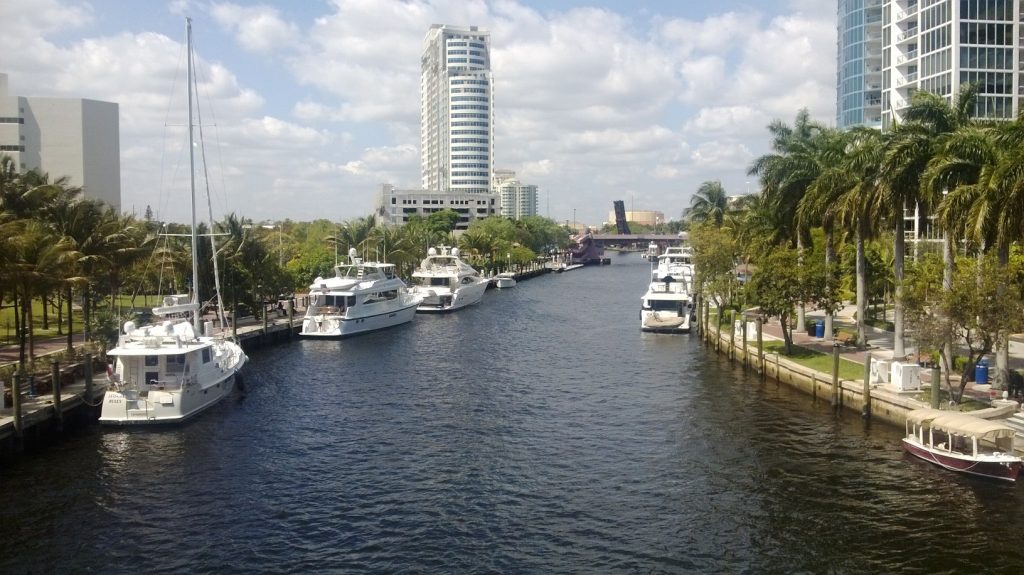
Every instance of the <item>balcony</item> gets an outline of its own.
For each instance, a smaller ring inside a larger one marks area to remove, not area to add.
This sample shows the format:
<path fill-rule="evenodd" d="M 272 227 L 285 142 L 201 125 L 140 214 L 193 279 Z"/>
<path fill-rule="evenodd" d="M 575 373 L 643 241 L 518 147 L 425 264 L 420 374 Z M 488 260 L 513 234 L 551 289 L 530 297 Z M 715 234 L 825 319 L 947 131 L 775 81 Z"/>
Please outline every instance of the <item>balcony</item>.
<path fill-rule="evenodd" d="M 896 39 L 898 44 L 899 43 L 905 42 L 913 39 L 917 37 L 918 32 L 918 28 L 914 27 L 909 29 L 908 30 L 897 35 Z"/>

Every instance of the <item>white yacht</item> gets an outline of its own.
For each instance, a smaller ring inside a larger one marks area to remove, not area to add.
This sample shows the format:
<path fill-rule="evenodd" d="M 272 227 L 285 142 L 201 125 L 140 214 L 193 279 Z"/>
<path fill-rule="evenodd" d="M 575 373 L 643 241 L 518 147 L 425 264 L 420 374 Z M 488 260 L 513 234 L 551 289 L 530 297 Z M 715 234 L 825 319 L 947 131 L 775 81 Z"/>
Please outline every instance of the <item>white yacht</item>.
<path fill-rule="evenodd" d="M 421 298 L 410 293 L 405 283 L 397 276 L 394 264 L 362 261 L 354 248 L 349 250 L 349 263 L 335 266 L 335 277 L 325 279 L 318 276 L 314 281 L 309 290 L 310 302 L 305 315 L 300 335 L 314 337 L 343 337 L 390 327 L 409 322 L 413 319 Z"/>
<path fill-rule="evenodd" d="M 490 280 L 481 277 L 475 269 L 460 259 L 458 248 L 450 248 L 441 245 L 438 249 L 430 248 L 427 256 L 413 273 L 413 285 L 410 289 L 411 293 L 423 299 L 416 310 L 422 312 L 443 312 L 452 311 L 480 302 Z"/>
<path fill-rule="evenodd" d="M 669 276 L 668 280 L 660 282 L 656 281 L 650 283 L 647 292 L 641 297 L 642 301 L 640 313 L 641 329 L 645 331 L 677 333 L 685 333 L 690 331 L 692 315 L 694 311 L 691 296 L 684 283 L 675 281 Z"/>
<path fill-rule="evenodd" d="M 505 289 L 513 287 L 518 283 L 513 272 L 502 272 L 495 276 L 492 281 L 498 289 Z"/>
<path fill-rule="evenodd" d="M 647 291 L 642 297 L 640 316 L 642 330 L 662 332 L 689 332 L 694 312 L 692 295 L 693 291 L 694 271 L 692 260 L 692 250 L 688 247 L 668 247 L 665 252 L 657 256 L 657 265 L 652 269 L 651 280 Z"/>
<path fill-rule="evenodd" d="M 190 183 L 193 227 L 191 234 L 192 294 L 165 297 L 163 306 L 152 309 L 158 323 L 138 327 L 133 321 L 126 322 L 116 347 L 106 353 L 114 361 L 108 369 L 108 386 L 103 399 L 99 423 L 109 425 L 147 425 L 180 423 L 196 415 L 220 401 L 232 391 L 239 371 L 248 359 L 238 342 L 225 336 L 223 317 L 219 312 L 221 331 L 219 336 L 213 335 L 213 321 L 203 323 L 205 333 L 200 334 L 199 280 L 197 254 L 195 161 L 190 153 Z M 189 52 L 187 86 L 193 86 L 193 68 L 191 22 L 186 18 L 186 39 Z M 214 257 L 213 264 L 218 311 L 224 308 L 220 294 L 217 263 Z M 189 142 L 193 142 L 192 92 L 189 88 L 188 103 Z M 217 254 L 216 246 L 212 245 L 211 253 Z M 214 245 L 214 235 L 209 239 Z"/>
<path fill-rule="evenodd" d="M 648 246 L 646 251 L 641 252 L 641 257 L 648 261 L 655 261 L 659 254 L 660 249 L 658 244 L 654 242 L 650 242 Z"/>
<path fill-rule="evenodd" d="M 657 265 L 652 269 L 651 282 L 664 282 L 666 277 L 671 277 L 674 282 L 680 282 L 685 284 L 684 288 L 688 293 L 693 291 L 694 270 L 692 249 L 687 246 L 675 246 L 666 248 L 665 252 L 656 257 Z"/>

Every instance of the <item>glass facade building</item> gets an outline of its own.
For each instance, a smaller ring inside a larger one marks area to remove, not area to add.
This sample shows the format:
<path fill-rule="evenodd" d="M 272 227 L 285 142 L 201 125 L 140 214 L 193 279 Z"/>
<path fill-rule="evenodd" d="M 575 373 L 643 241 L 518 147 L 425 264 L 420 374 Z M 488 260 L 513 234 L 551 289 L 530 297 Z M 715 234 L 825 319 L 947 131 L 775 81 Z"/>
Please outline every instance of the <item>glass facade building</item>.
<path fill-rule="evenodd" d="M 901 121 L 914 93 L 923 90 L 952 98 L 964 83 L 975 83 L 978 87 L 976 117 L 1009 119 L 1015 117 L 1019 109 L 1021 78 L 1020 66 L 1021 32 L 1021 0 L 885 0 L 883 14 L 883 58 L 885 69 L 885 89 L 883 93 L 883 128 Z"/>
<path fill-rule="evenodd" d="M 837 124 L 841 129 L 857 125 L 880 126 L 882 119 L 882 86 L 883 76 L 882 53 L 882 28 L 883 0 L 838 0 Z"/>

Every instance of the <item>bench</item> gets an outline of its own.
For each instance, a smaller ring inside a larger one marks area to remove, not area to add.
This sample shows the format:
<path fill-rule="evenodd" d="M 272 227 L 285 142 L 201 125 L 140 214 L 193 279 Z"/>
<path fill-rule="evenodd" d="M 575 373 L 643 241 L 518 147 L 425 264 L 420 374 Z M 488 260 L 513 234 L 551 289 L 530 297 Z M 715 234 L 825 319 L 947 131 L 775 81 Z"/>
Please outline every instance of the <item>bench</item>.
<path fill-rule="evenodd" d="M 850 346 L 855 344 L 856 339 L 856 335 L 844 332 L 839 332 L 835 337 L 835 341 L 844 346 Z"/>

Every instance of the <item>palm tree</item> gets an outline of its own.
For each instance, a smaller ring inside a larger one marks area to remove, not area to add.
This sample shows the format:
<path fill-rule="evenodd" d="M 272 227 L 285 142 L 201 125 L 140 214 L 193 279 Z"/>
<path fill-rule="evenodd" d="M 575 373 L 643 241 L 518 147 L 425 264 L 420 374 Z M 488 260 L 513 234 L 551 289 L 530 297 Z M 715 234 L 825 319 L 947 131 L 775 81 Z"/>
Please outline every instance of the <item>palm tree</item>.
<path fill-rule="evenodd" d="M 772 152 L 757 158 L 748 170 L 748 175 L 755 175 L 759 177 L 765 201 L 776 214 L 779 227 L 778 237 L 796 246 L 799 253 L 809 241 L 808 229 L 796 225 L 797 208 L 807 189 L 817 176 L 814 146 L 815 138 L 825 130 L 825 126 L 811 120 L 808 110 L 803 109 L 798 112 L 792 128 L 778 119 L 767 126 L 772 136 Z M 796 329 L 804 329 L 804 310 L 802 304 L 798 309 Z"/>
<path fill-rule="evenodd" d="M 840 214 L 838 200 L 852 188 L 856 186 L 856 179 L 850 170 L 847 160 L 847 147 L 857 132 L 846 133 L 830 129 L 820 132 L 815 139 L 815 164 L 814 169 L 818 174 L 808 187 L 797 208 L 797 226 L 809 228 L 820 225 L 825 233 L 824 259 L 826 276 L 825 280 L 826 294 L 838 293 L 838 284 L 833 278 L 836 262 L 834 235 Z M 832 317 L 836 310 L 831 297 L 826 297 L 823 303 L 826 311 L 824 333 L 833 334 Z"/>
<path fill-rule="evenodd" d="M 711 222 L 716 227 L 721 228 L 728 208 L 728 197 L 720 181 L 704 181 L 698 189 L 695 195 L 691 197 L 690 207 L 684 210 L 683 217 L 691 222 Z"/>
<path fill-rule="evenodd" d="M 905 115 L 907 122 L 896 126 L 891 133 L 891 141 L 883 161 L 882 169 L 884 200 L 884 215 L 894 223 L 894 279 L 895 283 L 894 314 L 894 357 L 902 357 L 905 353 L 903 290 L 905 250 L 904 213 L 907 206 L 922 205 L 926 207 L 933 205 L 933 197 L 921 189 L 921 177 L 943 136 L 968 123 L 975 108 L 977 88 L 969 84 L 961 87 L 955 101 L 952 105 L 940 96 L 926 92 L 916 92 Z"/>
<path fill-rule="evenodd" d="M 884 199 L 883 188 L 880 172 L 885 151 L 885 139 L 879 131 L 867 127 L 850 132 L 851 142 L 847 150 L 846 168 L 851 176 L 851 186 L 838 200 L 838 214 L 845 228 L 854 234 L 856 251 L 855 262 L 856 278 L 857 336 L 858 346 L 863 348 L 866 342 L 866 327 L 868 286 L 867 275 L 866 243 L 877 235 L 880 224 L 877 217 Z"/>

